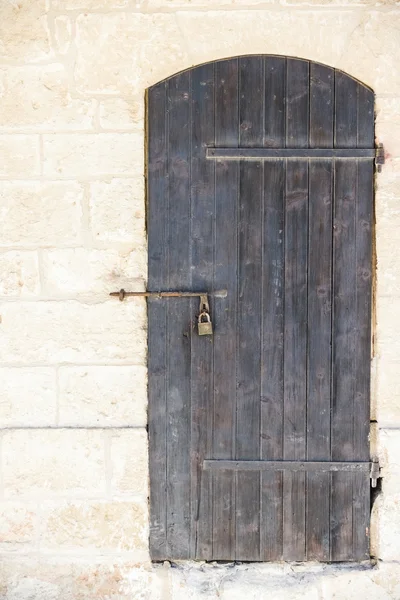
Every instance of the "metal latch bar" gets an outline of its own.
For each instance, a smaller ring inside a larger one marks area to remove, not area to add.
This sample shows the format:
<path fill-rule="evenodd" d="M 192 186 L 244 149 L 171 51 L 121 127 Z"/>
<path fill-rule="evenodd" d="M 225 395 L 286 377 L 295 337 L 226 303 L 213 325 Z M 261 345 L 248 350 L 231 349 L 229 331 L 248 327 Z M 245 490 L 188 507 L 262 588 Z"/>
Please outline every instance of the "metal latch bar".
<path fill-rule="evenodd" d="M 110 293 L 110 296 L 114 297 L 118 297 L 121 302 L 127 297 L 143 297 L 166 298 L 181 298 L 196 297 L 203 298 L 204 301 L 207 302 L 207 297 L 210 296 L 221 298 L 227 298 L 227 289 L 218 290 L 213 292 L 198 292 L 176 291 L 164 291 L 152 292 L 148 291 L 138 292 L 128 292 L 122 289 L 117 292 Z"/>
<path fill-rule="evenodd" d="M 373 463 L 369 461 L 356 462 L 350 461 L 277 461 L 253 460 L 215 460 L 209 459 L 203 461 L 203 469 L 217 471 L 223 470 L 238 471 L 283 471 L 314 472 L 334 472 L 338 471 L 353 472 L 369 472 Z"/>

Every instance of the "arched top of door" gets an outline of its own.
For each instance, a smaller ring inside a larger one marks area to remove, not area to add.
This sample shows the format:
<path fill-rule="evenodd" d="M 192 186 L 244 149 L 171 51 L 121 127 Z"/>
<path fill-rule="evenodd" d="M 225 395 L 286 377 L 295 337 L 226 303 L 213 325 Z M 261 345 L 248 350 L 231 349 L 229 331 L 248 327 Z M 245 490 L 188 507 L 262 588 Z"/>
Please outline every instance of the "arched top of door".
<path fill-rule="evenodd" d="M 272 59 L 285 63 L 286 60 L 304 63 L 310 69 L 311 65 L 324 70 L 326 69 L 335 76 L 339 74 L 342 77 L 347 79 L 357 85 L 372 93 L 374 92 L 370 87 L 351 75 L 345 72 L 320 62 L 298 57 L 270 54 L 247 54 L 243 55 L 240 55 L 218 59 L 198 64 L 173 74 L 151 86 L 147 89 L 149 90 L 161 84 L 172 80 L 180 75 L 198 70 L 210 65 L 216 66 L 229 61 L 238 61 L 243 60 L 250 61 L 253 59 Z"/>

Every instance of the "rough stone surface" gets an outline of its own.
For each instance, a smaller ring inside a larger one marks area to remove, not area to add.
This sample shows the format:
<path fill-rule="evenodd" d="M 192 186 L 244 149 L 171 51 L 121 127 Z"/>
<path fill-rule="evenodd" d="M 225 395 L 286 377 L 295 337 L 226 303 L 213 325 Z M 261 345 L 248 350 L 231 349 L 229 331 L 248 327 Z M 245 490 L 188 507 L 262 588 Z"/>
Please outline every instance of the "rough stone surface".
<path fill-rule="evenodd" d="M 2 275 L 0 282 L 0 296 L 11 297 L 34 297 L 38 295 L 40 291 L 40 282 L 39 275 L 38 260 L 36 252 L 31 252 L 9 251 L 0 253 L 0 271 Z"/>
<path fill-rule="evenodd" d="M 2 219 L 2 234 L 0 240 L 0 245 L 5 248 L 11 246 L 38 248 L 69 243 L 75 244 L 80 241 L 81 237 L 82 202 L 83 190 L 82 186 L 74 182 L 50 182 L 46 183 L 32 182 L 16 182 L 0 181 L 0 212 Z"/>
<path fill-rule="evenodd" d="M 0 372 L 0 379 L 2 383 L 0 389 L 0 422 L 2 427 L 35 426 L 50 426 L 56 424 L 57 393 L 56 388 L 56 373 L 54 368 L 48 367 L 29 367 L 23 368 L 19 367 L 13 368 L 1 367 Z"/>
<path fill-rule="evenodd" d="M 131 175 L 143 176 L 143 132 L 125 133 L 113 134 L 109 133 L 65 135 L 60 134 L 52 135 L 44 135 L 44 172 L 46 176 L 63 177 L 78 177 L 84 179 L 91 176 L 106 175 Z"/>
<path fill-rule="evenodd" d="M 147 392 L 146 381 L 146 370 L 145 366 L 105 366 L 60 367 L 59 372 L 59 421 L 61 425 L 76 426 L 144 426 L 146 422 Z M 114 456 L 117 463 L 117 469 L 124 469 L 126 456 L 123 452 L 119 463 L 118 455 Z M 136 446 L 132 442 L 128 448 L 119 448 L 132 457 L 132 448 Z M 137 432 L 128 433 L 128 440 L 131 435 L 136 440 Z"/>
<path fill-rule="evenodd" d="M 46 362 L 51 364 L 64 363 L 83 363 L 97 361 L 129 361 L 136 364 L 144 364 L 146 336 L 145 325 L 145 304 L 143 299 L 136 302 L 119 304 L 111 300 L 104 303 L 91 305 L 74 302 L 43 302 L 19 304 L 6 302 L 0 308 L 2 319 L 0 326 L 0 361 L 16 364 L 23 362 L 34 363 Z M 38 329 L 31 326 L 33 322 L 41 323 Z M 132 340 L 136 341 L 132 349 Z"/>
<path fill-rule="evenodd" d="M 105 301 L 111 291 L 116 291 L 122 288 L 140 290 L 144 287 L 143 280 L 145 276 L 145 249 L 143 249 L 143 257 L 135 251 L 128 251 L 109 249 L 66 248 L 46 250 L 42 252 L 43 289 L 45 294 L 51 297 L 74 298 Z"/>
<path fill-rule="evenodd" d="M 69 89 L 68 73 L 64 66 L 58 63 L 36 67 L 9 67 L 0 69 L 0 87 L 4 90 L 0 97 L 0 130 L 41 130 L 46 131 L 63 130 L 92 129 L 95 101 L 72 98 Z"/>
<path fill-rule="evenodd" d="M 0 62 L 4 62 L 12 60 L 18 60 L 30 63 L 42 60 L 47 59 L 52 55 L 50 44 L 50 37 L 46 17 L 47 0 L 22 0 L 18 1 L 10 0 L 3 0 L 1 7 L 0 32 Z"/>
<path fill-rule="evenodd" d="M 147 444 L 147 433 L 145 429 L 137 430 L 112 430 L 110 437 L 111 491 L 114 496 L 128 496 L 140 494 L 148 497 L 148 467 Z M 134 454 L 131 450 L 135 448 Z"/>
<path fill-rule="evenodd" d="M 90 554 L 97 551 L 135 551 L 138 560 L 147 560 L 147 508 L 145 502 L 113 502 L 70 502 L 43 510 L 47 515 L 45 529 L 41 538 L 41 545 L 48 549 L 74 550 L 83 548 Z"/>
<path fill-rule="evenodd" d="M 22 430 L 6 431 L 3 435 L 3 481 L 5 498 L 23 497 L 48 499 L 53 496 L 101 496 L 105 491 L 105 469 L 104 432 L 96 430 L 58 430 L 41 429 L 37 430 Z"/>
<path fill-rule="evenodd" d="M 181 31 L 174 15 L 164 14 L 146 15 L 138 13 L 117 13 L 113 14 L 82 14 L 77 19 L 77 37 L 76 44 L 78 49 L 75 76 L 77 89 L 85 93 L 114 92 L 129 94 L 136 92 L 139 86 L 143 87 L 162 78 L 167 71 L 171 74 L 188 66 L 188 59 Z M 97 45 L 93 45 L 93 38 L 97 38 Z"/>
<path fill-rule="evenodd" d="M 2 159 L 0 163 L 0 177 L 11 178 L 26 178 L 40 176 L 39 140 L 38 136 L 32 135 L 24 135 L 0 135 L 0 155 Z"/>
<path fill-rule="evenodd" d="M 144 100 L 143 96 L 132 96 L 125 98 L 121 98 L 117 97 L 100 100 L 99 113 L 100 126 L 104 129 L 111 130 L 127 130 L 137 128 L 138 124 L 143 127 L 144 111 Z"/>
<path fill-rule="evenodd" d="M 26 505 L 16 502 L 0 502 L 0 551 L 17 551 L 20 549 L 31 548 L 36 539 L 37 519 L 37 510 L 35 505 Z"/>
<path fill-rule="evenodd" d="M 145 231 L 144 186 L 143 177 L 136 180 L 126 179 L 128 180 L 115 179 L 105 182 L 95 182 L 90 184 L 90 202 L 89 206 L 90 216 L 90 225 L 93 238 L 98 241 L 128 243 L 140 247 L 136 249 L 136 256 L 142 260 L 141 252 L 146 242 Z M 114 209 L 118 201 L 118 212 Z"/>

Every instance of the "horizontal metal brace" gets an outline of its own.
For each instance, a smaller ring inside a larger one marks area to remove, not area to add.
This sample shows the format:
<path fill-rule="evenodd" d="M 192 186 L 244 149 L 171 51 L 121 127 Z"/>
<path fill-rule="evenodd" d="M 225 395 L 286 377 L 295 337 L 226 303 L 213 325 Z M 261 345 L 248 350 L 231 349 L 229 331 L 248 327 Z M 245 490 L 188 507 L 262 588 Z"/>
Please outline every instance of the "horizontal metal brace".
<path fill-rule="evenodd" d="M 370 472 L 372 462 L 368 461 L 362 462 L 354 462 L 350 461 L 342 462 L 316 461 L 276 461 L 254 460 L 203 460 L 203 469 L 217 471 L 221 470 L 240 471 L 286 471 L 309 472 L 334 472 L 338 471 L 351 472 Z"/>
<path fill-rule="evenodd" d="M 205 297 L 210 296 L 214 297 L 223 298 L 227 297 L 227 290 L 225 289 L 212 292 L 197 292 L 175 291 L 166 291 L 152 292 L 148 291 L 140 292 L 126 292 L 123 288 L 119 291 L 110 293 L 110 296 L 114 297 L 118 297 L 120 301 L 123 301 L 125 297 L 140 297 L 163 298 L 176 298 Z"/>
<path fill-rule="evenodd" d="M 342 158 L 373 159 L 377 157 L 377 149 L 373 148 L 345 148 L 341 149 L 333 148 L 305 148 L 301 149 L 293 148 L 235 148 L 229 147 L 209 148 L 206 149 L 206 157 L 209 159 L 215 159 L 220 158 L 233 160 L 237 159 L 258 160 L 291 158 L 304 159 L 319 159 Z"/>

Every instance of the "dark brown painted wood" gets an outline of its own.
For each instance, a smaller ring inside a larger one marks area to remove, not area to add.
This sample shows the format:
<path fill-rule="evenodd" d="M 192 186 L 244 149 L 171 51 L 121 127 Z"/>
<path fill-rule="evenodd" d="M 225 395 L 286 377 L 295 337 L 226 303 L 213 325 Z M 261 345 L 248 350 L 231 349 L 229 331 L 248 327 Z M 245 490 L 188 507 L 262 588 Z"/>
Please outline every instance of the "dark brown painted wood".
<path fill-rule="evenodd" d="M 214 336 L 197 336 L 198 298 L 148 298 L 149 336 L 150 547 L 152 559 L 253 560 L 363 560 L 369 553 L 369 383 L 371 291 L 371 231 L 373 204 L 373 92 L 344 73 L 310 61 L 274 56 L 250 56 L 218 61 L 188 70 L 150 88 L 148 96 L 148 179 L 149 291 L 209 291 Z M 227 297 L 214 297 L 212 292 L 226 288 Z"/>

